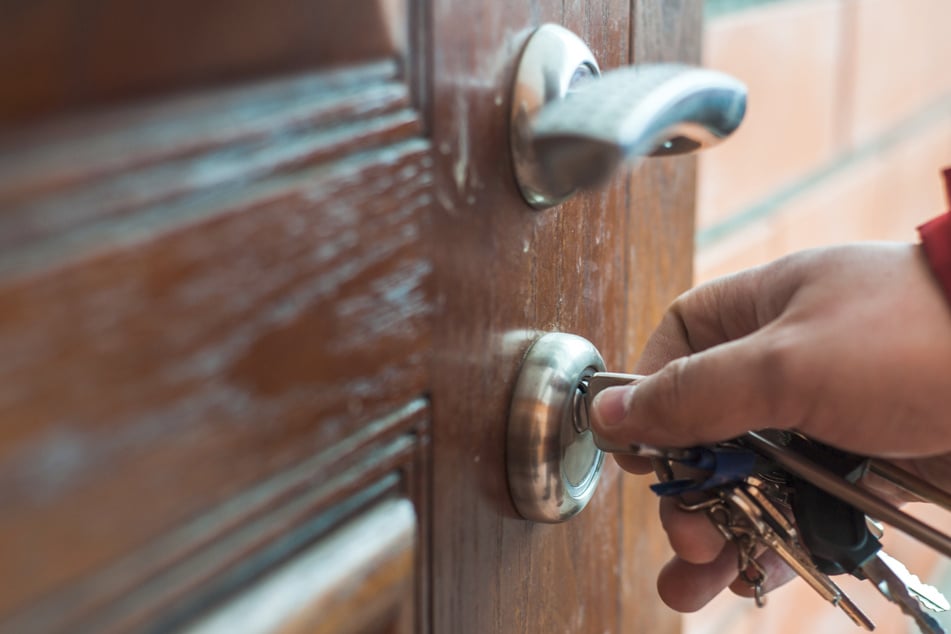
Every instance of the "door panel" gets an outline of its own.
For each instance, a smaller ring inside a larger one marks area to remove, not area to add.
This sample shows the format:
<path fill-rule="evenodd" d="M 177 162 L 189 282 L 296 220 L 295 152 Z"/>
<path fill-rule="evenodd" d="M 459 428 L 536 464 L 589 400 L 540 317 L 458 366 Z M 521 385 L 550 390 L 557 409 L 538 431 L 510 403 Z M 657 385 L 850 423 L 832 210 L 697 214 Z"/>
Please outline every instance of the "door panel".
<path fill-rule="evenodd" d="M 433 373 L 434 451 L 434 489 L 434 632 L 619 632 L 618 518 L 622 509 L 615 466 L 608 467 L 587 510 L 566 523 L 553 526 L 527 523 L 516 515 L 507 493 L 505 461 L 506 418 L 520 357 L 539 331 L 564 331 L 586 336 L 600 348 L 609 368 L 624 367 L 624 338 L 628 217 L 625 182 L 618 178 L 602 191 L 578 197 L 554 209 L 538 212 L 525 205 L 515 185 L 508 153 L 508 99 L 519 51 L 535 23 L 559 22 L 585 39 L 604 68 L 624 64 L 628 58 L 631 8 L 627 1 L 610 0 L 571 4 L 518 2 L 461 6 L 455 2 L 436 2 L 435 23 L 458 25 L 435 32 L 435 51 L 462 51 L 466 54 L 434 54 L 434 146 L 446 158 L 436 164 L 436 228 L 438 301 L 449 318 L 437 321 L 434 333 L 437 354 Z"/>
<path fill-rule="evenodd" d="M 699 55 L 699 3 L 636 2 L 604 1 L 580 3 L 512 3 L 463 7 L 447 0 L 436 3 L 435 24 L 458 26 L 435 31 L 433 145 L 441 155 L 436 165 L 437 302 L 448 317 L 435 323 L 434 444 L 434 630 L 459 632 L 676 631 L 677 619 L 657 602 L 652 577 L 667 553 L 654 516 L 656 503 L 642 481 L 624 482 L 610 460 L 589 508 L 563 525 L 530 525 L 516 516 L 507 494 L 505 478 L 505 421 L 520 357 L 539 331 L 565 331 L 585 336 L 599 347 L 609 369 L 629 368 L 641 343 L 668 302 L 689 285 L 692 246 L 693 160 L 664 159 L 629 179 L 617 178 L 602 191 L 583 194 L 553 209 L 535 212 L 520 200 L 508 160 L 508 96 L 520 48 L 536 23 L 550 21 L 562 24 L 586 40 L 604 69 L 629 64 L 632 49 L 636 61 L 696 61 Z"/>
<path fill-rule="evenodd" d="M 271 623 L 274 632 L 304 623 L 333 630 L 365 591 L 367 626 L 395 632 L 675 632 L 678 621 L 657 602 L 652 577 L 667 552 L 644 484 L 608 465 L 590 509 L 563 525 L 536 525 L 517 518 L 508 496 L 504 462 L 506 413 L 521 355 L 540 331 L 560 330 L 586 336 L 603 351 L 609 369 L 626 369 L 666 304 L 690 282 L 694 170 L 692 159 L 655 159 L 603 189 L 544 212 L 531 211 L 516 192 L 508 149 L 509 90 L 519 50 L 533 27 L 547 20 L 563 24 L 585 38 L 605 68 L 654 59 L 698 59 L 699 2 L 597 0 L 585 3 L 362 0 L 358 2 L 114 3 L 52 1 L 9 4 L 0 31 L 0 64 L 24 69 L 0 93 L 0 357 L 0 566 L 12 580 L 0 593 L 0 632 L 170 631 L 231 623 L 327 561 L 326 552 L 383 509 L 412 508 L 392 550 L 380 549 L 381 578 L 356 567 L 325 592 L 301 588 L 300 601 Z"/>
<path fill-rule="evenodd" d="M 355 486 L 333 478 L 378 439 L 401 435 L 403 446 L 378 449 L 363 474 L 349 477 L 366 485 L 397 467 L 409 470 L 428 428 L 427 389 L 432 266 L 424 248 L 423 222 L 431 201 L 432 161 L 399 59 L 382 59 L 340 69 L 330 69 L 50 121 L 7 135 L 0 158 L 0 531 L 0 566 L 18 579 L 0 592 L 0 614 L 11 614 L 12 631 L 129 626 L 159 612 L 171 616 L 209 599 L 232 568 L 255 568 L 268 540 L 291 540 Z M 254 527 L 266 517 L 283 531 Z"/>
<path fill-rule="evenodd" d="M 0 73 L 11 80 L 0 89 L 0 118 L 6 126 L 59 113 L 216 85 L 221 85 L 330 66 L 401 57 L 408 51 L 408 12 L 404 0 L 271 0 L 265 4 L 254 0 L 205 0 L 199 4 L 188 0 L 103 0 L 94 3 L 82 0 L 6 0 L 0 4 L 3 14 Z"/>
<path fill-rule="evenodd" d="M 369 509 L 334 532 L 221 607 L 184 630 L 185 634 L 230 634 L 234 632 L 269 634 L 368 634 L 375 632 L 394 634 L 409 634 L 414 631 L 413 596 L 415 533 L 416 528 L 413 505 L 405 500 L 386 500 Z"/>

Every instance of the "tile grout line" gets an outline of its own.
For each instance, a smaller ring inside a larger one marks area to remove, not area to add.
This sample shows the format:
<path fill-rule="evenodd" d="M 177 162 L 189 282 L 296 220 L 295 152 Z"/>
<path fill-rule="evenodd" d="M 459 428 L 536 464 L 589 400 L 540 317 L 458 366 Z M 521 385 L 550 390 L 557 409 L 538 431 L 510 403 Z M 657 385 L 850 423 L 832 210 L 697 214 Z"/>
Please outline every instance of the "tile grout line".
<path fill-rule="evenodd" d="M 707 247 L 749 225 L 774 215 L 789 202 L 862 162 L 872 158 L 878 154 L 925 130 L 932 125 L 948 117 L 951 112 L 951 93 L 948 93 L 894 126 L 886 132 L 854 149 L 847 149 L 832 159 L 791 184 L 780 188 L 772 195 L 715 224 L 695 232 L 695 248 Z M 935 167 L 936 178 L 943 165 Z"/>
<path fill-rule="evenodd" d="M 726 16 L 752 9 L 782 3 L 790 3 L 800 1 L 798 0 L 707 0 L 704 4 L 704 16 L 705 20 L 717 19 Z"/>

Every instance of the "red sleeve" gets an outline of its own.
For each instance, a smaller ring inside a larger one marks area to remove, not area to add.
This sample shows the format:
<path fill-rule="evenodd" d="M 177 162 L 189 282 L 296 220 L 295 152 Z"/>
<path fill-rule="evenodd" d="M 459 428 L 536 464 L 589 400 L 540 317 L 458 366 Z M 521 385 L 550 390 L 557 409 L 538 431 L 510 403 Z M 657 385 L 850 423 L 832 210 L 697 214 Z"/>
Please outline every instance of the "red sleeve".
<path fill-rule="evenodd" d="M 917 228 L 919 233 L 926 258 L 934 274 L 941 285 L 947 299 L 951 303 L 951 209 L 945 214 L 935 217 Z M 951 168 L 947 168 L 943 173 L 950 206 L 951 204 Z"/>

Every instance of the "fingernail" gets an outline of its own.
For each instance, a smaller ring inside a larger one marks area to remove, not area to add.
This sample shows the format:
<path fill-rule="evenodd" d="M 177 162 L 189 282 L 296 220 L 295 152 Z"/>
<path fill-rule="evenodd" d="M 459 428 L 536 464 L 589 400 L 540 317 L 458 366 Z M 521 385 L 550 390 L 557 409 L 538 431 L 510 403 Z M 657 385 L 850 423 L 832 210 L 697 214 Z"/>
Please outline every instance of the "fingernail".
<path fill-rule="evenodd" d="M 592 407 L 595 421 L 598 427 L 605 429 L 618 426 L 625 420 L 636 386 L 631 385 L 606 388 L 598 393 L 592 403 Z"/>

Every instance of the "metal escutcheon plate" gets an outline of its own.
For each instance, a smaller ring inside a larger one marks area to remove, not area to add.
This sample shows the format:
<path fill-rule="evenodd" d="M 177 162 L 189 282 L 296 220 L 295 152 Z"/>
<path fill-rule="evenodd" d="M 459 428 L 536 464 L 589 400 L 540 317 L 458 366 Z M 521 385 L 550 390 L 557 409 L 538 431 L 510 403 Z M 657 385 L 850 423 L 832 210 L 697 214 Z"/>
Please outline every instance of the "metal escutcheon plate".
<path fill-rule="evenodd" d="M 513 87 L 510 119 L 510 140 L 516 181 L 525 200 L 535 209 L 544 209 L 560 203 L 572 195 L 575 189 L 559 190 L 546 180 L 539 169 L 539 163 L 531 143 L 531 122 L 546 103 L 565 97 L 576 82 L 601 75 L 593 53 L 581 39 L 570 31 L 556 24 L 545 24 L 538 28 L 530 37 L 521 55 Z"/>
<path fill-rule="evenodd" d="M 537 340 L 526 354 L 516 382 L 508 423 L 507 442 L 507 471 L 510 492 L 517 511 L 526 519 L 539 522 L 554 523 L 565 521 L 580 512 L 592 497 L 600 477 L 605 454 L 596 447 L 590 429 L 579 433 L 575 427 L 574 413 L 579 386 L 584 379 L 605 369 L 603 359 L 593 344 L 581 337 L 562 333 L 549 333 Z"/>

